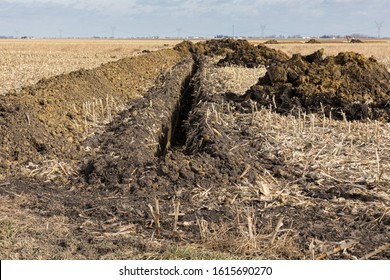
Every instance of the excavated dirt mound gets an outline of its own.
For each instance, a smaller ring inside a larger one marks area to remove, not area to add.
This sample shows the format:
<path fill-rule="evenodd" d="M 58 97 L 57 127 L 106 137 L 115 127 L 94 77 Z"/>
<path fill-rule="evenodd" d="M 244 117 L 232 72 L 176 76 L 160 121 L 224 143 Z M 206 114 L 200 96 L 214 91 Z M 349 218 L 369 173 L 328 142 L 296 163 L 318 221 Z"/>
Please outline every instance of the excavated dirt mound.
<path fill-rule="evenodd" d="M 306 56 L 296 54 L 289 61 L 277 63 L 269 68 L 265 76 L 244 95 L 238 99 L 245 100 L 249 98 L 264 106 L 272 106 L 277 112 L 284 113 L 301 110 L 307 113 L 325 113 L 339 119 L 343 118 L 343 114 L 349 120 L 376 119 L 390 121 L 390 109 L 389 105 L 390 91 L 390 74 L 385 67 L 372 58 L 368 59 L 361 55 L 353 52 L 340 53 L 336 56 L 323 57 L 323 49 Z"/>
<path fill-rule="evenodd" d="M 189 86 L 189 80 L 193 71 L 194 63 L 192 59 L 186 59 L 181 62 L 141 98 L 131 100 L 128 105 L 128 109 L 121 113 L 118 118 L 114 120 L 108 130 L 100 136 L 94 145 L 92 145 L 92 149 L 98 149 L 98 156 L 90 161 L 85 169 L 85 173 L 88 183 L 93 184 L 103 183 L 108 186 L 109 185 L 129 184 L 133 179 L 143 173 L 146 165 L 151 165 L 157 156 L 165 154 L 167 150 L 171 145 L 172 134 L 177 124 L 179 116 L 179 109 L 183 102 L 182 97 L 182 90 Z"/>
<path fill-rule="evenodd" d="M 244 46 L 248 46 L 250 44 L 245 40 L 223 39 L 214 39 L 203 42 L 193 43 L 190 41 L 184 41 L 173 48 L 178 51 L 189 53 L 196 55 L 202 55 L 213 56 L 224 55 L 229 52 L 237 50 Z"/>
<path fill-rule="evenodd" d="M 388 86 L 389 77 L 375 61 L 352 53 L 346 53 L 324 59 L 320 51 L 308 56 L 297 55 L 286 61 L 274 61 L 263 78 L 244 95 L 216 92 L 214 86 L 218 79 L 209 68 L 217 67 L 208 56 L 240 52 L 240 46 L 246 51 L 260 51 L 259 47 L 248 47 L 248 42 L 229 40 L 212 40 L 203 44 L 181 43 L 174 51 L 152 52 L 140 57 L 142 69 L 137 68 L 137 60 L 125 60 L 95 69 L 52 78 L 26 90 L 22 96 L 7 96 L 0 105 L 2 153 L 5 159 L 5 169 L 16 170 L 30 161 L 73 161 L 79 169 L 62 173 L 63 182 L 34 176 L 43 169 L 36 168 L 28 174 L 3 173 L 0 183 L 0 194 L 9 200 L 25 198 L 19 204 L 28 214 L 50 219 L 63 216 L 69 226 L 68 240 L 47 239 L 57 251 L 66 251 L 79 258 L 124 258 L 118 253 L 129 245 L 134 251 L 133 256 L 151 257 L 146 252 L 158 244 L 202 247 L 246 258 L 282 258 L 286 259 L 327 258 L 340 259 L 365 258 L 390 259 L 387 248 L 389 239 L 388 190 L 390 178 L 386 172 L 389 166 L 386 126 L 367 127 L 363 138 L 359 125 L 340 122 L 336 125 L 325 118 L 313 117 L 308 121 L 290 115 L 284 116 L 268 109 L 269 104 L 285 114 L 298 106 L 303 110 L 317 112 L 322 107 L 332 113 L 336 98 L 325 98 L 322 89 L 337 89 L 332 96 L 360 101 L 363 90 L 371 90 L 373 100 Z M 90 114 L 82 115 L 83 93 L 90 98 L 103 98 L 108 92 L 113 95 L 117 90 L 126 102 L 112 117 L 99 123 L 98 111 L 105 117 L 108 110 L 100 101 L 84 105 L 84 110 L 90 109 Z M 137 86 L 144 89 L 136 99 L 132 93 Z M 83 128 L 83 121 L 100 124 Z M 154 81 L 154 87 L 145 87 L 145 81 Z M 71 106 L 77 98 L 81 99 L 75 109 Z M 161 246 L 152 254 L 159 254 L 165 249 Z M 58 165 L 60 170 L 67 168 L 65 163 Z M 385 140 L 374 143 L 373 138 Z M 74 123 L 73 130 L 66 127 Z"/>
<path fill-rule="evenodd" d="M 268 66 L 272 64 L 277 62 L 281 62 L 285 61 L 289 59 L 288 55 L 280 51 L 269 48 L 261 44 L 257 46 L 247 44 L 231 53 L 228 53 L 225 58 L 220 60 L 218 63 L 219 66 L 223 66 L 236 65 L 251 68 L 262 66 Z"/>
<path fill-rule="evenodd" d="M 208 55 L 212 56 L 217 55 L 223 55 L 230 51 L 232 46 L 233 48 L 236 43 L 233 40 L 227 39 L 225 40 L 214 40 L 206 41 L 209 43 L 202 42 L 194 43 L 190 41 L 186 41 L 186 40 L 181 43 L 177 44 L 174 48 L 174 50 L 187 54 L 200 55 Z"/>
<path fill-rule="evenodd" d="M 308 41 L 304 43 L 311 44 L 320 44 L 321 42 L 315 39 L 311 39 Z"/>
<path fill-rule="evenodd" d="M 269 40 L 267 40 L 267 41 L 263 43 L 265 44 L 279 44 L 279 42 L 277 40 L 273 39 Z"/>
<path fill-rule="evenodd" d="M 54 159 L 69 160 L 78 159 L 83 152 L 79 147 L 81 142 L 97 126 L 110 121 L 112 117 L 123 107 L 127 100 L 141 94 L 154 83 L 155 79 L 164 71 L 175 64 L 180 58 L 179 53 L 171 50 L 165 50 L 138 57 L 123 59 L 117 62 L 108 63 L 98 68 L 90 70 L 81 70 L 64 75 L 42 80 L 35 85 L 22 90 L 20 94 L 0 96 L 0 176 L 21 165 L 26 165 Z M 18 168 L 14 172 L 21 172 Z"/>
<path fill-rule="evenodd" d="M 201 42 L 194 44 L 188 41 L 185 41 L 175 47 L 175 49 L 184 52 L 191 53 L 194 55 L 204 55 L 208 56 L 225 55 L 225 58 L 221 59 L 218 63 L 219 66 L 227 66 L 234 65 L 252 68 L 262 66 L 267 66 L 274 62 L 279 62 L 288 60 L 288 55 L 280 51 L 269 48 L 262 44 L 256 46 L 245 40 L 222 39 L 224 40 L 212 40 L 204 42 Z"/>

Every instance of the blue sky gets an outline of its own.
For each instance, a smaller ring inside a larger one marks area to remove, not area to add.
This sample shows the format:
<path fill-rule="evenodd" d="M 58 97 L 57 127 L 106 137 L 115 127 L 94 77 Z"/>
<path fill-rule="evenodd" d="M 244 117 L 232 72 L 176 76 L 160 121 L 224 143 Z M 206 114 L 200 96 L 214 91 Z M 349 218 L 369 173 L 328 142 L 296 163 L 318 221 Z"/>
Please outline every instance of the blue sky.
<path fill-rule="evenodd" d="M 382 23 L 381 36 L 390 37 L 390 0 L 276 0 L 272 1 L 260 0 L 170 0 L 145 1 L 135 0 L 79 0 L 0 0 L 0 35 L 46 37 L 79 37 L 102 36 L 128 37 L 147 36 L 171 37 L 179 35 L 186 36 L 205 36 L 212 37 L 218 34 L 232 35 L 234 26 L 234 35 L 257 36 L 262 35 L 261 26 L 265 25 L 264 34 L 313 36 L 328 34 L 336 34 L 345 35 L 357 33 L 375 36 L 379 33 L 375 22 Z"/>

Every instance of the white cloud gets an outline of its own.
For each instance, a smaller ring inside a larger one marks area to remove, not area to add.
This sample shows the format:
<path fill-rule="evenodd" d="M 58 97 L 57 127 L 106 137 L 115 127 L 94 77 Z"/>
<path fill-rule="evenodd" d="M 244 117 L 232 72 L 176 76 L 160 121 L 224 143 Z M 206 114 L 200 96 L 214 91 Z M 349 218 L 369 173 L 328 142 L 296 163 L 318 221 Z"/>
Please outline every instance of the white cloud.
<path fill-rule="evenodd" d="M 99 11 L 106 13 L 129 14 L 146 14 L 155 13 L 177 15 L 190 15 L 203 14 L 212 12 L 224 15 L 234 15 L 241 14 L 244 16 L 252 16 L 259 15 L 263 9 L 274 9 L 284 10 L 288 9 L 297 13 L 303 12 L 307 14 L 319 15 L 342 8 L 354 11 L 368 12 L 372 9 L 381 7 L 389 11 L 390 1 L 386 0 L 371 0 L 368 2 L 365 0 L 266 0 L 171 0 L 144 0 L 146 1 L 138 0 L 65 0 L 8 0 L 9 3 L 44 3 L 59 4 L 79 9 L 89 9 Z"/>

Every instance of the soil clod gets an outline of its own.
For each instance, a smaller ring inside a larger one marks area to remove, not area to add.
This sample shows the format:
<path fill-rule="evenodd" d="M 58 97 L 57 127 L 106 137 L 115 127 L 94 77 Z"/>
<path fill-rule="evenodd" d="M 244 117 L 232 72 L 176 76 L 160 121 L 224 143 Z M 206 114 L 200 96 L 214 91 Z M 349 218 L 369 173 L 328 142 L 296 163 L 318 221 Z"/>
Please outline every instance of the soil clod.
<path fill-rule="evenodd" d="M 318 44 L 322 43 L 318 40 L 314 39 L 311 39 L 307 41 L 304 43 L 311 44 Z"/>
<path fill-rule="evenodd" d="M 192 53 L 195 55 L 218 56 L 226 56 L 218 62 L 218 66 L 227 66 L 234 65 L 251 68 L 268 65 L 274 62 L 287 60 L 289 58 L 285 53 L 269 48 L 262 44 L 256 46 L 245 40 L 222 39 L 224 40 L 212 40 L 204 42 L 201 42 L 194 44 L 190 42 L 186 41 L 176 46 L 175 49 Z"/>
<path fill-rule="evenodd" d="M 268 68 L 266 75 L 242 97 L 243 101 L 248 97 L 266 107 L 273 106 L 275 111 L 282 113 L 298 112 L 300 110 L 306 113 L 322 113 L 337 119 L 360 120 L 368 119 L 390 121 L 390 109 L 388 101 L 390 97 L 390 75 L 386 68 L 373 58 L 366 58 L 359 54 L 351 52 L 341 53 L 335 56 L 324 57 L 322 49 L 306 56 L 297 54 L 287 61 L 276 63 Z"/>
<path fill-rule="evenodd" d="M 276 39 L 270 39 L 272 40 L 267 40 L 267 41 L 263 43 L 265 44 L 279 44 L 279 43 Z"/>

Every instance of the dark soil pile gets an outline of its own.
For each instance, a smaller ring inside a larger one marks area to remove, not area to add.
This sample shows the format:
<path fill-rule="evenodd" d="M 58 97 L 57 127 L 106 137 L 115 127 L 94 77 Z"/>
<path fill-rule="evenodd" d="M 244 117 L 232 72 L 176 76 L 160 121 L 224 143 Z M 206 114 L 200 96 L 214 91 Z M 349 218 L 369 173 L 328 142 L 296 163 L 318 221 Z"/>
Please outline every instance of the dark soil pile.
<path fill-rule="evenodd" d="M 211 39 L 213 40 L 208 40 L 204 42 L 193 43 L 190 41 L 184 41 L 178 44 L 174 48 L 175 50 L 194 54 L 195 55 L 204 55 L 211 56 L 220 55 L 224 55 L 229 52 L 235 51 L 241 48 L 246 47 L 250 44 L 245 40 L 223 39 Z"/>
<path fill-rule="evenodd" d="M 276 62 L 281 62 L 285 61 L 289 59 L 288 55 L 281 51 L 272 49 L 265 46 L 261 44 L 257 46 L 252 45 L 248 43 L 244 45 L 240 48 L 231 53 L 227 53 L 226 57 L 218 62 L 218 66 L 223 66 L 236 65 L 251 68 L 262 66 L 268 66 Z"/>
<path fill-rule="evenodd" d="M 265 44 L 279 44 L 279 43 L 276 39 L 270 39 L 272 40 L 267 40 L 267 41 L 263 43 Z"/>
<path fill-rule="evenodd" d="M 364 43 L 362 40 L 358 39 L 353 39 L 349 42 L 352 43 Z"/>
<path fill-rule="evenodd" d="M 321 42 L 315 39 L 311 39 L 308 41 L 304 43 L 311 44 L 320 44 Z"/>
<path fill-rule="evenodd" d="M 390 121 L 390 107 L 389 103 L 390 93 L 390 74 L 385 67 L 372 58 L 368 59 L 361 55 L 353 52 L 340 53 L 336 56 L 323 57 L 323 49 L 306 56 L 296 54 L 289 61 L 277 63 L 269 68 L 265 76 L 244 95 L 239 99 L 243 100 L 250 98 L 265 106 L 272 106 L 277 112 L 284 113 L 300 110 L 307 113 L 324 113 L 339 119 L 345 115 L 348 120 L 376 119 Z"/>
<path fill-rule="evenodd" d="M 224 40 L 211 40 L 194 44 L 188 41 L 185 41 L 175 47 L 175 49 L 184 52 L 191 53 L 197 56 L 202 55 L 210 56 L 221 55 L 225 55 L 225 58 L 221 59 L 218 63 L 219 66 L 223 66 L 236 65 L 251 68 L 262 66 L 267 66 L 275 62 L 281 62 L 289 59 L 288 55 L 280 51 L 269 48 L 262 44 L 256 46 L 245 40 L 222 39 Z"/>

